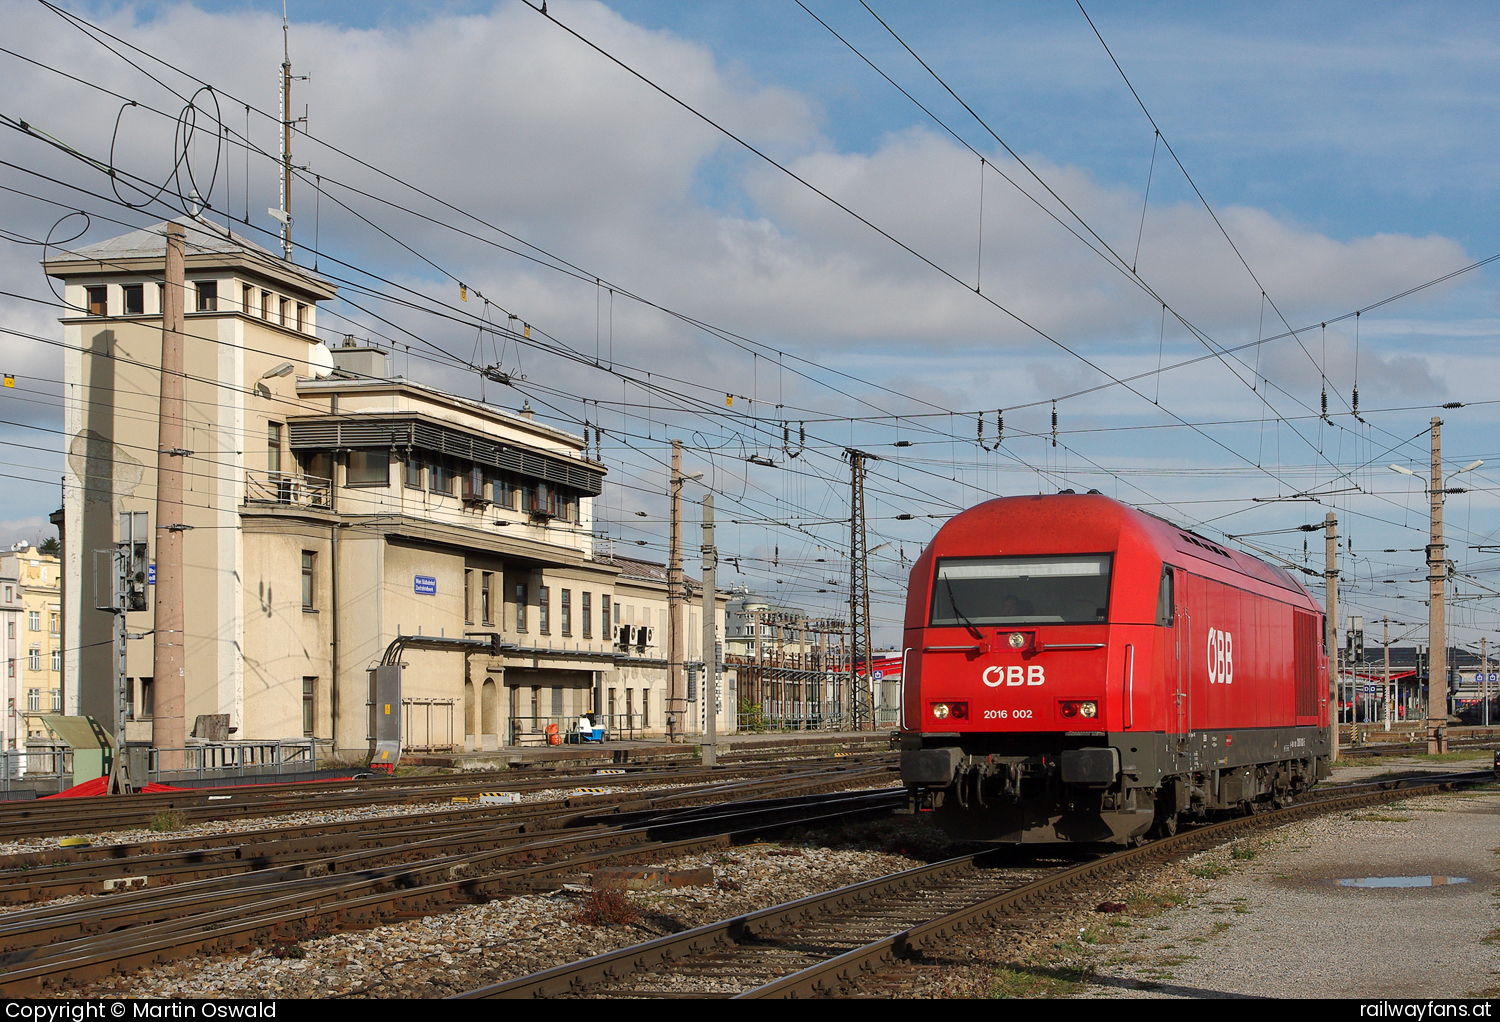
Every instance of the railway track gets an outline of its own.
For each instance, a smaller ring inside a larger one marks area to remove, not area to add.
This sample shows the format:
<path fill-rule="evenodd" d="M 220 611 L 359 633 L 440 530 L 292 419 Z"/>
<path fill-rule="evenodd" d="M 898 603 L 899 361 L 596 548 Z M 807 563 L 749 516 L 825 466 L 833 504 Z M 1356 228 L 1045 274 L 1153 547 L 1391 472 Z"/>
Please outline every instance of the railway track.
<path fill-rule="evenodd" d="M 517 778 L 514 774 L 450 775 L 437 778 L 368 779 L 250 786 L 0 804 L 0 842 L 32 837 L 144 829 L 160 814 L 173 812 L 181 823 L 255 819 L 300 812 L 317 812 L 378 806 L 394 806 L 474 796 L 487 791 L 532 792 L 557 788 L 560 780 L 592 778 L 615 788 L 704 783 L 731 778 L 779 778 L 790 769 L 857 767 L 897 762 L 893 753 L 881 752 L 837 757 L 819 757 L 795 762 L 751 760 L 710 769 L 697 766 L 634 770 L 608 776 L 607 782 L 598 778 L 598 770 Z M 628 794 L 616 793 L 615 799 L 628 802 Z"/>
<path fill-rule="evenodd" d="M 108 897 L 56 903 L 0 914 L 0 993 L 14 997 L 73 987 L 110 973 L 197 954 L 211 954 L 341 929 L 362 928 L 523 892 L 557 888 L 568 878 L 606 864 L 684 855 L 727 846 L 748 836 L 797 824 L 824 823 L 887 812 L 905 802 L 903 789 L 836 793 L 838 789 L 882 783 L 892 773 L 888 763 L 851 768 L 846 760 L 839 768 L 805 771 L 771 780 L 741 780 L 628 801 L 563 800 L 550 817 L 534 805 L 482 818 L 459 810 L 447 821 L 427 817 L 407 828 L 386 819 L 346 835 L 359 847 L 328 852 L 326 835 L 285 836 L 256 831 L 212 848 L 180 849 L 121 859 L 104 857 L 29 869 L 0 870 L 0 897 L 52 897 L 76 887 L 117 891 Z M 774 788 L 777 798 L 747 798 Z"/>
<path fill-rule="evenodd" d="M 1210 847 L 1246 833 L 1317 815 L 1440 791 L 1446 786 L 1492 779 L 1488 772 L 1340 787 L 1298 805 L 1185 830 L 1175 836 L 1073 865 L 1030 871 L 1005 862 L 998 851 L 965 856 L 783 904 L 459 995 L 464 998 L 588 996 L 699 997 L 780 997 L 834 995 L 861 988 L 936 949 L 954 933 L 1028 911 L 1046 899 L 1115 871 Z"/>

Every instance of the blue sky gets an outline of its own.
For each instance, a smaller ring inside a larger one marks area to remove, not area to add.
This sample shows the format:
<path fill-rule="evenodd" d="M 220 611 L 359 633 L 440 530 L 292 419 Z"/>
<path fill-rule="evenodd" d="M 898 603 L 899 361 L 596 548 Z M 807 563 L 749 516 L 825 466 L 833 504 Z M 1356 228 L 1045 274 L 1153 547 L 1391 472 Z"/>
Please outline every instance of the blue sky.
<path fill-rule="evenodd" d="M 1384 465 L 1421 460 L 1426 422 L 1444 402 L 1484 400 L 1499 326 L 1493 272 L 1480 270 L 1352 321 L 1135 383 L 1069 398 L 1097 384 L 1266 336 L 1328 320 L 1497 252 L 1496 22 L 1484 4 L 1087 4 L 1089 13 L 1238 250 L 1237 255 L 1163 148 L 1114 66 L 1075 4 L 870 4 L 1099 236 L 1140 271 L 1132 280 L 1040 212 L 1032 197 L 1086 234 L 860 4 L 805 2 L 986 158 L 980 260 L 980 161 L 794 3 L 550 2 L 554 18 L 668 88 L 935 264 L 925 263 L 720 135 L 520 3 L 419 5 L 291 2 L 292 54 L 314 134 L 641 297 L 766 345 L 754 356 L 628 299 L 545 270 L 430 222 L 335 190 L 343 181 L 454 224 L 453 214 L 305 139 L 297 156 L 330 183 L 315 220 L 322 251 L 454 304 L 458 278 L 581 351 L 610 345 L 640 373 L 669 374 L 696 394 L 733 389 L 760 424 L 676 413 L 614 375 L 524 351 L 534 399 L 565 425 L 593 415 L 621 437 L 600 522 L 613 538 L 659 554 L 660 447 L 671 432 L 744 504 L 742 521 L 811 521 L 843 514 L 839 444 L 889 450 L 877 490 L 884 627 L 896 620 L 904 567 L 944 515 L 992 494 L 1090 484 L 1216 534 L 1292 528 L 1333 508 L 1350 521 L 1369 581 L 1349 598 L 1369 614 L 1416 605 L 1378 597 L 1412 569 L 1386 550 L 1420 546 L 1421 498 Z M 170 53 L 231 96 L 272 107 L 281 46 L 279 3 L 76 5 L 147 51 Z M 832 526 L 738 526 L 745 584 L 809 603 L 830 599 L 806 567 L 841 542 Z M 7 63 L 1 108 L 37 118 L 81 146 L 107 149 L 116 106 L 45 72 Z M 145 101 L 167 102 L 162 91 L 38 7 L 13 8 L 18 51 Z M 1465 547 L 1494 537 L 1500 469 L 1492 412 L 1480 404 L 1445 414 L 1452 462 L 1490 461 L 1451 518 Z M 256 162 L 248 200 L 239 156 L 215 200 L 265 230 L 275 179 Z M 0 533 L 25 535 L 56 503 L 55 483 L 0 494 Z M 32 247 L 0 247 L 2 289 L 45 298 Z M 169 131 L 143 118 L 121 152 L 149 175 L 170 154 Z M 389 309 L 399 325 L 469 357 L 474 329 Z M 57 213 L 10 195 L 0 205 L 9 230 L 40 237 Z M 812 421 L 818 451 L 796 460 L 779 451 L 779 419 Z M 976 449 L 974 411 L 1008 408 L 1006 448 Z M 86 179 L 11 133 L 3 159 Z M 34 331 L 57 330 L 44 309 L 4 299 L 4 321 Z M 11 339 L 5 358 L 52 379 L 51 354 Z M 339 194 L 430 260 L 429 265 L 338 209 Z M 416 364 L 435 383 L 478 394 L 474 374 Z M 342 302 L 333 310 L 377 340 L 391 329 Z M 1456 616 L 1461 628 L 1495 627 L 1481 600 Z M 836 423 L 877 407 L 921 420 Z M 309 244 L 309 189 L 299 185 L 298 236 Z M 746 469 L 742 453 L 775 454 L 777 470 Z M 1205 343 L 1161 313 L 1161 299 L 1206 335 Z M 1322 502 L 1266 503 L 1304 489 L 1327 493 Z M 1296 535 L 1255 540 L 1301 558 Z M 1060 397 L 1061 445 L 1048 437 L 1052 399 Z M 897 433 L 934 442 L 889 452 Z M 256 120 L 251 139 L 272 148 L 272 128 Z M 51 473 L 44 454 L 28 452 L 30 472 Z M 1358 384 L 1367 420 L 1347 414 Z M 1326 388 L 1334 420 L 1315 417 Z M 1490 567 L 1465 549 L 1476 580 Z M 86 241 L 120 230 L 98 221 Z"/>

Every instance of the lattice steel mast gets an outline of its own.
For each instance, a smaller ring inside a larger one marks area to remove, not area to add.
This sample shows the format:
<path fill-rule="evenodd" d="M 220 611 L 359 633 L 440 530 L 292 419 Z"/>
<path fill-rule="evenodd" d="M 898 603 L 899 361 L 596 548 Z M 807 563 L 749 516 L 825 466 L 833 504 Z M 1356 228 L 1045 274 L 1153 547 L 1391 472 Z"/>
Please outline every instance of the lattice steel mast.
<path fill-rule="evenodd" d="M 850 631 L 847 702 L 855 730 L 874 726 L 873 685 L 870 661 L 870 612 L 864 483 L 867 460 L 880 460 L 877 456 L 853 449 L 846 449 L 845 455 L 851 467 L 850 614 Z M 859 674 L 863 665 L 863 679 Z"/>

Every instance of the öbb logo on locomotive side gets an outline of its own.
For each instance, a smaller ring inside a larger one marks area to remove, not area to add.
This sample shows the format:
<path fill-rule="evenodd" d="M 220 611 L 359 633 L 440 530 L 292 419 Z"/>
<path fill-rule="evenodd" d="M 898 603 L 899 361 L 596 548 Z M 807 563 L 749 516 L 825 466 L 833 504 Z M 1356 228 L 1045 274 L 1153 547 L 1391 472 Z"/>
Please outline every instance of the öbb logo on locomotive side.
<path fill-rule="evenodd" d="M 1044 667 L 1040 665 L 1030 665 L 1024 668 L 1018 664 L 1006 667 L 994 666 L 986 668 L 982 674 L 982 681 L 988 687 L 1039 686 L 1045 683 Z"/>
<path fill-rule="evenodd" d="M 1233 664 L 1232 633 L 1217 629 L 1210 629 L 1208 633 L 1207 650 L 1208 680 L 1210 684 L 1233 684 Z"/>

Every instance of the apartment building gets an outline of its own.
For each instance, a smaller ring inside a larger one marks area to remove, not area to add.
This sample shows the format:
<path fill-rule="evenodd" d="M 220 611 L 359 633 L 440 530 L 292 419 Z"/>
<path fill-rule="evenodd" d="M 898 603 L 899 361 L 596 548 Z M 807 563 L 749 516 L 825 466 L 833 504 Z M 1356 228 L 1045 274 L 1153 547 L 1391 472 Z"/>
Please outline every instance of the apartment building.
<path fill-rule="evenodd" d="M 19 747 L 24 747 L 25 739 L 45 736 L 42 715 L 61 713 L 64 707 L 61 566 L 57 555 L 43 553 L 31 543 L 22 542 L 0 555 L 0 617 L 4 618 L 3 640 L 7 659 L 7 692 L 6 748 L 16 748 L 10 741 L 19 738 Z M 15 601 L 5 589 L 15 585 Z"/>

